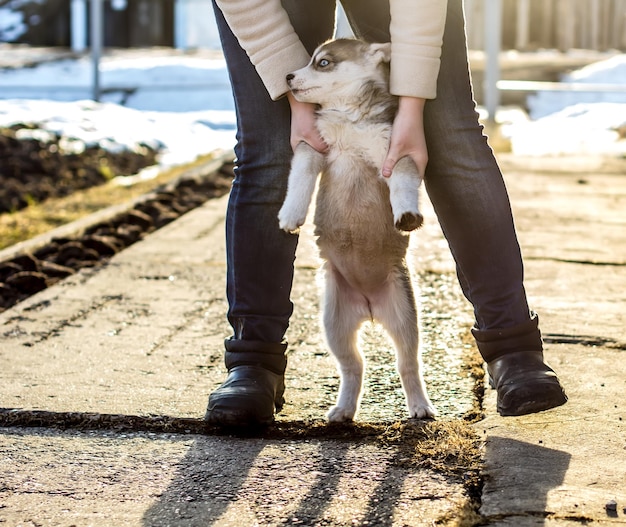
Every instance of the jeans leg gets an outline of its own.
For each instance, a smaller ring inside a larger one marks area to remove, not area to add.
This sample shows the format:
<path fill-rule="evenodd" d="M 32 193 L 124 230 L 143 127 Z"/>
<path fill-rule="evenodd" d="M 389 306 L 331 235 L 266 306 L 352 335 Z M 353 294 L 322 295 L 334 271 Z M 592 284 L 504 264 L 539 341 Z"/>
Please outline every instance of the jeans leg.
<path fill-rule="evenodd" d="M 237 121 L 236 169 L 227 211 L 226 231 L 228 319 L 234 331 L 234 339 L 272 343 L 282 342 L 293 308 L 290 298 L 297 237 L 279 230 L 277 215 L 285 195 L 290 162 L 293 154 L 290 145 L 290 110 L 287 100 L 272 101 L 246 54 L 232 33 L 218 7 L 214 4 L 215 14 L 230 77 L 236 107 Z M 334 20 L 334 1 L 317 2 L 313 0 L 284 0 L 285 7 L 291 17 L 295 30 L 301 31 L 303 43 L 311 47 L 332 35 Z"/>
<path fill-rule="evenodd" d="M 473 304 L 476 322 L 472 331 L 481 354 L 487 363 L 490 379 L 497 391 L 497 410 L 502 415 L 521 415 L 546 410 L 564 404 L 567 398 L 555 373 L 544 361 L 538 316 L 530 313 L 523 284 L 523 265 L 508 196 L 500 170 L 483 134 L 476 115 L 468 71 L 462 0 L 449 0 L 436 99 L 426 103 L 424 119 L 429 161 L 425 176 L 426 187 L 456 262 L 458 276 L 465 295 Z"/>
<path fill-rule="evenodd" d="M 390 38 L 389 30 L 390 20 L 389 0 L 340 0 L 349 23 L 356 37 L 369 42 L 389 42 Z"/>
<path fill-rule="evenodd" d="M 529 321 L 530 316 L 523 284 L 523 267 L 508 196 L 500 170 L 479 124 L 474 102 L 468 68 L 462 0 L 449 0 L 436 99 L 427 102 L 425 109 L 425 131 L 429 154 L 429 161 L 425 176 L 425 185 L 456 262 L 458 276 L 465 295 L 473 303 L 477 330 L 512 328 Z"/>

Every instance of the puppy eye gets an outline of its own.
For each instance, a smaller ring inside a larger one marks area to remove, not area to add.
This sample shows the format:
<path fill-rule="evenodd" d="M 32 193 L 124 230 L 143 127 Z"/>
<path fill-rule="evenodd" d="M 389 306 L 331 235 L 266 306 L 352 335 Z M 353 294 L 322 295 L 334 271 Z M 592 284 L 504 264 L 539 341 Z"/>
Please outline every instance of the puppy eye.
<path fill-rule="evenodd" d="M 322 68 L 326 68 L 327 67 L 331 64 L 329 60 L 325 58 L 323 58 L 318 61 L 318 67 Z"/>

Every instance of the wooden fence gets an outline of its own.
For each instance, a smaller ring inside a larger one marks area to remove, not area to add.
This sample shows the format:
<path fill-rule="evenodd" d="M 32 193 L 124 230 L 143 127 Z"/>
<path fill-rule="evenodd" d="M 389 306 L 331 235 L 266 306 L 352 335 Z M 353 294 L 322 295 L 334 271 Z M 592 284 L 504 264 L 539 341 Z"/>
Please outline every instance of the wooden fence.
<path fill-rule="evenodd" d="M 626 0 L 502 0 L 502 48 L 529 51 L 541 49 L 557 49 L 563 51 L 574 49 L 585 49 L 601 51 L 612 50 L 626 51 Z M 489 8 L 489 0 L 465 0 L 469 49 L 484 49 L 484 10 Z"/>

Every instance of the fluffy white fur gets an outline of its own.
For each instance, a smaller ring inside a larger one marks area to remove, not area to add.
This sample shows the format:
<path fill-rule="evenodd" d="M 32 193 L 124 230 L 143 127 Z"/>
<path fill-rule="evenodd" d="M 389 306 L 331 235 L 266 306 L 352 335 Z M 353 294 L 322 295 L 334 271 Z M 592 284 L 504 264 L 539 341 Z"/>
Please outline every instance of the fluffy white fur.
<path fill-rule="evenodd" d="M 286 76 L 294 96 L 300 101 L 318 104 L 317 127 L 330 149 L 324 156 L 303 142 L 296 149 L 289 177 L 288 192 L 278 217 L 280 228 L 294 233 L 304 222 L 314 191 L 317 175 L 321 173 L 315 213 L 315 232 L 323 263 L 324 284 L 323 323 L 328 344 L 338 363 L 341 380 L 337 402 L 327 415 L 330 421 L 352 421 L 358 409 L 364 373 L 364 360 L 357 346 L 358 331 L 364 321 L 373 320 L 381 323 L 393 340 L 397 355 L 397 366 L 405 393 L 410 418 L 433 417 L 436 412 L 428 397 L 420 370 L 418 319 L 411 279 L 405 260 L 409 238 L 405 232 L 421 226 L 422 218 L 418 205 L 418 193 L 421 177 L 412 161 L 405 157 L 397 164 L 390 179 L 379 175 L 389 144 L 392 122 L 397 106 L 397 99 L 388 93 L 389 44 L 368 44 L 358 40 L 340 39 L 325 43 L 318 48 L 307 66 Z"/>

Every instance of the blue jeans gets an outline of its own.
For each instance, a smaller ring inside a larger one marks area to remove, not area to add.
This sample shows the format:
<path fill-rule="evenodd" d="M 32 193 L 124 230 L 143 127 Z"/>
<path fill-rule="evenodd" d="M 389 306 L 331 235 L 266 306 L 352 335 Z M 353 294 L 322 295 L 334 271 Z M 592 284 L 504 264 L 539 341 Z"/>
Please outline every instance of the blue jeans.
<path fill-rule="evenodd" d="M 436 99 L 428 101 L 425 108 L 425 130 L 429 155 L 425 185 L 455 260 L 461 289 L 473 306 L 476 320 L 474 331 L 478 340 L 483 331 L 492 342 L 504 330 L 508 341 L 519 332 L 533 334 L 533 346 L 542 349 L 536 322 L 529 311 L 523 284 L 523 266 L 507 193 L 500 170 L 478 122 L 468 68 L 462 0 L 449 0 Z M 277 214 L 285 194 L 292 151 L 290 145 L 290 111 L 287 99 L 272 101 L 253 67 L 216 6 L 215 12 L 234 94 L 238 126 L 236 150 L 237 164 L 226 219 L 228 319 L 234 330 L 233 340 L 279 343 L 283 340 L 293 308 L 290 298 L 297 236 L 286 234 L 278 228 Z M 297 33 L 309 52 L 333 34 L 335 0 L 282 0 Z M 389 8 L 386 0 L 343 0 L 343 6 L 356 35 L 370 41 L 389 41 Z"/>

